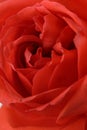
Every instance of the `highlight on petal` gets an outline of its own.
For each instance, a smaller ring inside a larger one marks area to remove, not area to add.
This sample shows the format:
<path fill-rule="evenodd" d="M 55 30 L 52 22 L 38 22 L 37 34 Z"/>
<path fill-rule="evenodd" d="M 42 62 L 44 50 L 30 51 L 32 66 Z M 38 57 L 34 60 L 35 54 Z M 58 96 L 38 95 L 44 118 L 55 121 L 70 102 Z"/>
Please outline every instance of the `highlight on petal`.
<path fill-rule="evenodd" d="M 3 104 L 1 102 L 0 104 L 0 108 L 2 108 Z"/>

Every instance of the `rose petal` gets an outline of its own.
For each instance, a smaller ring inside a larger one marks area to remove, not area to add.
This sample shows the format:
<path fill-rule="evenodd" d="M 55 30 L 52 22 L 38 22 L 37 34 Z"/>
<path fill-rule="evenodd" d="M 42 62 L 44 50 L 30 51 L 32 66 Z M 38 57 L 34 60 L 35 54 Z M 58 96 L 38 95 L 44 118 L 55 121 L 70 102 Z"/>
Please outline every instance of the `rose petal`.
<path fill-rule="evenodd" d="M 6 78 L 6 80 L 8 80 L 10 84 L 10 86 L 14 88 L 17 92 L 18 93 L 22 96 L 26 97 L 27 96 L 32 95 L 30 94 L 31 92 L 31 85 L 28 80 L 24 77 L 23 76 L 21 77 L 23 81 L 21 81 L 19 76 L 16 71 L 16 69 L 12 66 L 13 65 L 7 62 L 5 62 L 4 67 L 4 71 Z M 25 82 L 26 81 L 27 81 L 27 82 L 23 84 L 23 82 Z"/>
<path fill-rule="evenodd" d="M 36 94 L 40 93 L 44 91 L 47 91 L 48 89 L 48 85 L 51 75 L 53 72 L 53 70 L 50 66 L 46 65 L 46 66 L 39 70 L 35 76 L 34 75 L 33 83 L 32 94 Z M 44 78 L 44 83 L 43 81 Z"/>
<path fill-rule="evenodd" d="M 39 49 L 38 47 L 35 53 L 36 54 L 32 54 L 29 60 L 29 63 L 33 66 L 35 66 L 35 61 L 36 63 L 38 59 L 42 57 L 42 48 L 39 47 Z"/>
<path fill-rule="evenodd" d="M 75 35 L 75 34 L 72 29 L 68 26 L 66 26 L 60 34 L 60 35 L 57 40 L 57 42 L 61 42 L 62 46 L 66 49 L 72 49 L 74 45 L 73 44 L 73 39 Z"/>
<path fill-rule="evenodd" d="M 44 20 L 42 16 L 37 16 L 33 18 L 35 25 L 35 29 L 40 32 L 42 32 L 43 28 Z"/>
<path fill-rule="evenodd" d="M 45 49 L 50 48 L 54 45 L 52 44 L 55 44 L 57 38 L 62 30 L 65 26 L 66 25 L 64 21 L 59 17 L 57 17 L 47 10 L 46 9 L 44 6 L 37 6 L 36 9 L 43 15 L 44 19 L 43 29 L 40 35 L 40 39 L 41 38 L 43 42 L 43 46 Z"/>
<path fill-rule="evenodd" d="M 59 129 L 64 130 L 79 130 L 77 129 L 81 130 L 85 130 L 86 126 L 85 128 L 85 124 L 86 124 L 84 119 L 80 119 L 74 122 L 73 122 L 70 124 L 61 129 L 60 127 L 44 127 L 46 126 L 42 127 L 40 127 L 34 126 L 36 127 L 32 126 L 28 127 L 26 126 L 24 127 L 12 128 L 8 122 L 8 120 L 6 114 L 7 111 L 5 107 L 4 106 L 1 110 L 0 108 L 0 119 L 1 117 L 0 124 L 0 129 L 2 130 L 6 130 L 4 129 L 9 130 L 61 130 Z"/>
<path fill-rule="evenodd" d="M 5 20 L 5 19 L 12 15 L 16 13 L 20 10 L 26 7 L 26 6 L 30 6 L 36 3 L 42 1 L 40 0 L 34 0 L 32 1 L 28 0 L 24 1 L 26 0 L 19 1 L 15 0 L 16 1 L 9 0 L 4 1 L 6 2 L 0 3 L 0 13 L 1 11 L 0 16 L 0 26 Z M 16 7 L 16 8 L 15 9 L 15 7 Z"/>
<path fill-rule="evenodd" d="M 4 60 L 8 61 L 9 62 L 15 66 L 13 67 L 19 68 L 17 67 L 22 67 L 22 69 L 25 65 L 24 52 L 27 47 L 30 49 L 31 52 L 33 48 L 32 47 L 32 42 L 35 43 L 36 47 L 37 46 L 41 44 L 41 40 L 37 37 L 33 35 L 24 35 L 22 36 L 16 40 L 8 44 L 3 47 L 2 48 L 3 52 L 2 53 L 4 54 L 1 54 L 3 63 L 4 61 L 3 62 L 3 55 L 5 59 Z"/>
<path fill-rule="evenodd" d="M 0 129 L 3 130 L 7 129 L 8 130 L 13 130 L 13 128 L 9 125 L 6 114 L 6 108 L 4 107 L 3 106 L 0 110 Z"/>
<path fill-rule="evenodd" d="M 64 57 L 61 63 L 55 67 L 55 69 L 53 73 L 52 74 L 51 79 L 50 77 L 49 87 L 50 89 L 55 88 L 67 86 L 67 87 L 77 80 L 77 73 L 78 75 L 77 68 L 77 54 L 76 50 L 71 50 L 73 51 L 69 51 L 65 52 Z"/>
<path fill-rule="evenodd" d="M 64 6 L 59 3 L 46 1 L 47 0 L 43 0 L 42 3 L 42 5 L 46 7 L 46 10 L 47 8 L 50 12 L 51 10 L 51 13 L 56 15 L 57 17 L 61 17 L 62 19 L 67 18 L 69 18 L 71 22 L 71 26 L 70 26 L 72 29 L 73 30 L 76 32 L 79 31 L 81 31 L 81 29 L 86 29 L 84 27 L 84 23 L 77 15 L 70 11 Z"/>
<path fill-rule="evenodd" d="M 43 107 L 44 105 L 48 106 L 50 101 L 54 99 L 55 98 L 57 98 L 55 97 L 59 95 L 67 88 L 55 88 L 57 89 L 53 89 L 39 94 L 35 95 L 34 96 L 23 99 L 21 103 L 24 103 L 28 105 L 29 106 L 31 107 L 27 110 L 26 111 L 28 112 L 30 108 L 32 110 L 34 107 L 36 110 L 37 107 L 42 105 Z M 33 103 L 38 103 L 34 106 L 32 105 Z"/>
<path fill-rule="evenodd" d="M 36 54 L 32 55 L 30 59 L 30 62 L 33 66 L 34 67 L 37 69 L 39 69 L 46 65 L 51 59 L 50 57 L 43 57 L 42 47 L 41 49 L 40 46 L 37 50 Z"/>
<path fill-rule="evenodd" d="M 68 122 L 70 119 L 75 118 L 77 117 L 75 116 L 81 116 L 79 117 L 83 116 L 82 117 L 84 116 L 86 119 L 87 107 L 87 93 L 86 95 L 87 91 L 87 86 L 86 88 L 87 84 L 87 76 L 85 76 L 85 77 L 81 79 L 81 80 L 77 82 L 76 86 L 72 87 L 74 88 L 71 87 L 71 89 L 72 89 L 76 92 L 72 92 L 71 96 L 72 95 L 73 96 L 69 99 L 69 103 L 68 101 L 66 105 L 59 115 L 57 121 L 57 123 L 62 124 Z M 78 90 L 75 90 L 76 89 Z"/>
<path fill-rule="evenodd" d="M 42 38 L 43 43 L 43 47 L 47 48 L 52 46 L 56 41 L 57 38 L 64 26 L 65 26 L 64 21 L 63 21 L 59 18 L 58 18 L 51 14 L 49 14 L 45 16 L 44 19 L 45 23 L 43 25 L 43 30 L 40 36 L 41 40 Z"/>
<path fill-rule="evenodd" d="M 10 28 L 6 30 L 6 28 L 3 28 L 2 32 L 1 33 L 2 36 L 3 34 L 2 39 L 3 43 L 5 43 L 5 45 L 9 43 L 10 42 L 14 41 L 15 40 L 23 35 L 31 35 L 29 34 L 33 35 L 32 34 L 34 35 L 36 33 L 34 28 L 34 24 L 31 23 L 31 26 L 29 26 L 27 25 L 26 27 L 26 24 L 15 25 L 15 28 L 14 26 L 8 27 Z M 13 34 L 13 32 L 14 32 L 14 33 Z"/>
<path fill-rule="evenodd" d="M 59 0 L 51 0 L 54 1 L 58 2 L 66 6 L 67 8 L 75 13 L 82 18 L 86 20 L 87 20 L 86 14 L 87 16 L 86 12 L 87 2 L 86 0 L 83 1 L 81 0 L 61 0 L 63 1 Z M 78 3 L 79 3 L 79 4 L 78 5 Z"/>
<path fill-rule="evenodd" d="M 17 13 L 18 14 L 13 15 L 6 20 L 6 22 L 1 31 L 0 36 L 4 43 L 4 40 L 7 44 L 7 41 L 16 40 L 14 39 L 12 38 L 17 38 L 18 36 L 22 36 L 20 35 L 24 33 L 33 34 L 31 33 L 35 34 L 36 32 L 34 26 L 33 17 L 37 14 L 38 14 L 35 8 L 36 7 L 27 7 L 23 9 Z M 20 29 L 21 33 L 20 34 L 18 33 Z M 12 31 L 16 32 L 11 34 Z M 11 36 L 11 37 L 9 36 L 10 34 Z M 14 27 L 15 25 L 15 29 Z"/>
<path fill-rule="evenodd" d="M 19 93 L 18 94 L 16 90 L 15 92 L 15 90 L 9 83 L 6 79 L 0 76 L 0 102 L 1 102 L 6 105 L 13 102 L 19 101 L 22 97 Z"/>
<path fill-rule="evenodd" d="M 19 68 L 15 70 L 18 70 L 16 71 L 22 73 L 29 81 L 32 85 L 32 83 L 34 75 L 38 72 L 38 70 L 34 68 L 25 68 L 27 69 L 23 68 L 25 69 L 21 68 L 22 69 Z"/>
<path fill-rule="evenodd" d="M 49 64 L 50 58 L 47 58 L 43 57 L 41 58 L 35 62 L 35 67 L 39 69 L 46 65 L 48 62 Z"/>
<path fill-rule="evenodd" d="M 43 107 L 47 105 L 46 104 L 38 107 L 39 108 L 36 108 L 31 111 L 27 110 L 23 112 L 23 110 L 21 113 L 22 108 L 26 106 L 27 104 L 25 106 L 21 107 L 20 108 L 20 103 L 19 105 L 13 104 L 7 108 L 9 119 L 9 120 L 12 125 L 17 127 L 21 125 L 25 126 L 26 125 L 32 125 L 33 123 L 33 127 L 35 125 L 47 126 L 52 125 L 49 123 L 53 123 L 51 124 L 56 126 L 55 122 L 58 126 L 62 124 L 61 128 L 62 127 L 65 127 L 67 122 L 66 122 L 67 120 L 69 124 L 75 121 L 75 122 L 80 119 L 84 119 L 85 122 L 86 120 L 86 113 L 87 107 L 86 109 L 87 104 L 86 97 L 86 91 L 87 77 L 84 77 L 84 78 L 78 81 L 74 84 L 60 93 L 60 94 L 51 101 L 48 103 L 47 107 Z M 83 101 L 84 103 L 80 108 L 79 106 L 80 102 L 82 104 Z M 77 113 L 77 109 L 79 109 L 79 113 Z M 75 115 L 73 116 L 72 112 L 74 112 Z M 73 107 L 76 107 L 76 109 L 73 109 Z M 72 110 L 70 113 L 69 109 L 69 107 L 71 111 Z M 79 100 L 79 96 L 80 94 L 80 98 Z M 70 116 L 71 118 L 67 118 Z M 23 106 L 24 104 L 24 103 L 22 104 Z M 57 123 L 56 121 L 57 118 Z M 84 98 L 83 96 L 84 94 Z M 83 113 L 83 117 L 82 115 Z M 72 102 L 69 102 L 70 101 Z M 72 117 L 71 116 L 72 114 Z"/>
<path fill-rule="evenodd" d="M 85 62 L 85 58 L 87 54 L 86 48 L 87 36 L 87 31 L 85 27 L 86 27 L 86 24 L 83 22 L 82 26 L 78 26 L 78 29 L 77 26 L 73 23 L 75 22 L 71 22 L 73 21 L 68 18 L 64 18 L 73 29 L 74 27 L 77 31 L 77 34 L 74 39 L 75 45 L 77 49 L 78 55 L 78 74 L 79 78 L 83 76 L 87 73 L 87 68 L 86 70 L 87 66 L 87 62 Z"/>
<path fill-rule="evenodd" d="M 79 81 L 71 86 L 68 87 L 62 94 L 58 95 L 55 99 L 48 103 L 40 106 L 31 111 L 21 113 L 19 105 L 18 104 L 17 109 L 15 109 L 15 105 L 17 105 L 13 103 L 12 105 L 7 108 L 8 113 L 11 113 L 13 117 L 14 122 L 12 122 L 12 118 L 9 118 L 9 119 L 13 125 L 13 126 L 26 125 L 28 124 L 29 125 L 35 124 L 36 125 L 40 123 L 42 125 L 50 125 L 51 122 L 53 126 L 54 124 L 55 126 L 55 121 L 57 117 L 57 123 L 62 124 L 63 124 L 62 126 L 68 122 L 69 123 L 75 121 L 79 118 L 79 117 L 84 119 L 82 121 L 81 119 L 82 127 L 80 128 L 84 129 L 84 123 L 82 123 L 86 121 L 87 112 L 86 95 L 86 86 L 87 77 L 85 77 Z M 81 64 L 81 67 L 78 63 L 78 67 L 79 65 L 79 76 L 80 78 L 86 74 L 85 70 L 87 65 L 86 63 L 85 65 L 85 58 L 82 59 L 82 56 L 80 60 L 80 57 L 79 57 L 81 54 L 84 58 L 86 54 L 86 51 L 83 51 L 84 49 L 85 44 L 87 40 L 86 38 L 87 34 L 85 29 L 86 23 L 84 27 L 84 23 L 80 21 L 77 16 L 67 10 L 61 6 L 59 5 L 60 12 L 62 11 L 66 11 L 61 13 L 60 14 L 61 17 L 63 13 L 64 15 L 64 17 L 62 17 L 75 32 L 76 32 L 75 43 L 76 46 L 78 51 L 78 62 L 79 63 Z M 39 72 L 36 76 L 34 80 L 37 86 L 35 86 L 35 93 L 42 92 L 44 91 L 40 90 L 40 87 L 44 88 L 44 86 L 45 85 L 47 87 L 50 77 L 51 76 L 45 77 L 45 76 L 44 72 L 41 70 L 43 72 Z M 6 69 L 8 69 L 8 74 L 12 74 L 14 70 L 12 64 L 10 64 L 7 63 Z M 46 82 L 45 81 L 44 85 L 41 82 L 39 78 L 40 75 L 42 79 L 42 77 L 45 78 L 43 79 L 48 78 Z M 72 111 L 75 115 L 71 117 L 70 114 L 71 114 L 70 111 L 73 106 L 77 108 L 74 112 L 72 109 Z M 80 42 L 78 43 L 78 36 L 81 38 L 80 40 L 84 44 L 78 45 Z M 25 79 L 23 75 L 19 76 L 25 83 Z M 52 71 L 47 68 L 47 69 L 44 70 L 46 74 L 46 70 L 48 71 L 47 72 Z M 12 68 L 13 70 L 12 72 L 10 68 L 9 70 L 9 64 Z M 80 103 L 81 103 L 82 105 L 80 109 L 78 107 Z M 39 86 L 37 81 L 40 81 L 39 83 L 40 83 L 41 86 Z M 80 101 L 79 98 L 81 94 L 81 99 Z M 69 100 L 71 100 L 70 104 L 69 105 Z M 78 100 L 79 102 L 79 104 L 77 106 Z M 80 127 L 77 124 L 78 128 L 76 130 Z M 83 105 L 82 103 L 83 103 L 84 100 L 84 104 Z M 46 90 L 48 89 L 46 88 L 45 88 Z M 1 85 L 3 86 L 2 83 Z M 18 110 L 19 107 L 19 112 Z M 79 113 L 76 112 L 78 111 Z M 70 128 L 71 129 L 74 127 Z M 51 5 L 50 7 L 52 7 Z M 82 62 L 83 60 L 83 64 Z M 50 74 L 52 74 L 51 72 Z M 85 97 L 85 101 L 84 99 Z M 37 122 L 36 120 L 37 118 Z M 25 123 L 24 121 L 25 119 Z M 56 8 L 56 5 L 55 6 Z M 66 12 L 68 13 L 65 13 Z M 75 119 L 76 117 L 76 120 Z M 81 63 L 80 62 L 81 61 Z"/>
<path fill-rule="evenodd" d="M 59 16 L 60 13 L 61 16 L 67 23 L 72 29 L 74 32 L 75 30 L 76 35 L 74 40 L 76 48 L 77 48 L 78 56 L 78 74 L 79 78 L 85 75 L 87 73 L 86 69 L 87 71 L 86 67 L 87 69 L 87 62 L 85 62 L 85 56 L 87 55 L 86 52 L 86 47 L 87 37 L 86 39 L 87 35 L 87 28 L 86 30 L 87 23 L 82 20 L 76 15 L 71 12 L 66 8 L 62 5 L 58 3 L 54 2 L 51 3 L 51 2 L 45 0 L 42 2 L 42 6 L 43 5 L 49 10 L 53 13 L 54 13 Z M 63 18 L 62 16 L 63 14 Z"/>

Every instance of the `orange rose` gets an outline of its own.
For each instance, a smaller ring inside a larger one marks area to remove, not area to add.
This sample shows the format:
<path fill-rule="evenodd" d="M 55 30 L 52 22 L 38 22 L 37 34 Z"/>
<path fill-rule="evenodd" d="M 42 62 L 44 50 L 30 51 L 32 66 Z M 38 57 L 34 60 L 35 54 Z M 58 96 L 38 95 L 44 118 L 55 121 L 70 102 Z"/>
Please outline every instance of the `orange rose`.
<path fill-rule="evenodd" d="M 70 6 L 65 2 L 61 4 L 60 0 L 51 1 L 47 0 L 37 0 L 31 1 L 27 0 L 17 1 L 8 0 L 6 1 L 2 1 L 1 7 L 2 16 L 0 20 L 0 83 L 0 100 L 3 104 L 2 110 L 4 115 L 7 115 L 7 118 L 12 128 L 16 127 L 19 128 L 19 127 L 27 129 L 26 127 L 29 126 L 32 130 L 31 126 L 35 127 L 35 129 L 41 129 L 51 127 L 55 130 L 69 130 L 73 129 L 76 130 L 85 130 L 87 117 L 87 75 L 87 64 L 86 60 L 87 52 L 87 27 L 86 18 L 80 11 L 73 8 L 74 3 L 73 2 L 72 7 L 69 11 Z M 6 130 L 10 130 L 10 128 L 6 128 L 2 126 L 1 128 L 5 128 Z M 63 5 L 64 3 L 67 7 L 67 8 Z"/>

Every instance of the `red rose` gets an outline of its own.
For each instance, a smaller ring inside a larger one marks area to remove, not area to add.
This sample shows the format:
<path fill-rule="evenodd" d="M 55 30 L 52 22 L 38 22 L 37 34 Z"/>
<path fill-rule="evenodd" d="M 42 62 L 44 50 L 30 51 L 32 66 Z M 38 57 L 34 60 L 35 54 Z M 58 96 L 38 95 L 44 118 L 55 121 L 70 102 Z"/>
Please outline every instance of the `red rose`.
<path fill-rule="evenodd" d="M 3 108 L 7 115 L 10 123 L 12 127 L 33 126 L 37 129 L 45 127 L 53 127 L 53 129 L 58 130 L 62 127 L 62 130 L 71 130 L 72 128 L 75 130 L 85 130 L 87 117 L 87 64 L 86 60 L 87 52 L 87 28 L 86 17 L 80 11 L 73 8 L 74 3 L 72 4 L 72 8 L 69 10 L 70 6 L 66 2 L 59 4 L 60 0 L 54 0 L 57 2 L 53 2 L 48 0 L 40 0 L 28 1 L 30 0 L 22 1 L 16 1 L 8 0 L 1 3 L 1 10 L 2 16 L 0 20 L 0 100 L 3 104 Z M 64 3 L 67 7 L 63 6 Z M 71 9 L 73 12 L 70 11 Z"/>

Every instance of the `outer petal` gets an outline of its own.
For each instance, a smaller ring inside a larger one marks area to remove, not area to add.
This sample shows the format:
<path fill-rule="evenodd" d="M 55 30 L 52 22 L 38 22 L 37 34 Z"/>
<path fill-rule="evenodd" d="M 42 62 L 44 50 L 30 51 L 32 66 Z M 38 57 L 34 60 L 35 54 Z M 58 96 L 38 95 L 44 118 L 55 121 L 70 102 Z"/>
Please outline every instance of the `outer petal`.
<path fill-rule="evenodd" d="M 0 129 L 3 130 L 85 130 L 85 120 L 83 119 L 79 119 L 78 121 L 72 122 L 72 123 L 68 125 L 64 128 L 61 129 L 60 127 L 36 127 L 38 126 L 32 127 L 34 126 L 26 127 L 27 126 L 24 127 L 12 128 L 8 122 L 6 115 L 6 111 L 7 111 L 5 107 L 4 106 L 1 110 L 0 108 Z"/>
<path fill-rule="evenodd" d="M 37 98 L 37 96 L 31 97 L 26 100 L 27 99 L 25 99 L 18 103 L 14 103 L 7 107 L 8 117 L 10 118 L 8 118 L 11 124 L 15 127 L 31 125 L 36 126 L 38 125 L 43 127 L 44 126 L 52 126 L 52 127 L 56 126 L 64 128 L 68 125 L 72 124 L 73 122 L 77 122 L 77 120 L 84 120 L 86 124 L 87 102 L 87 93 L 86 95 L 87 87 L 86 88 L 87 81 L 87 77 L 85 77 L 83 78 L 68 88 L 64 90 L 53 99 L 47 103 L 45 104 L 37 105 L 39 106 L 31 109 L 29 109 L 31 104 L 32 107 L 32 103 L 34 106 L 36 102 L 37 104 L 39 103 L 35 101 L 35 98 Z M 79 126 L 77 130 L 81 127 Z M 45 97 L 45 96 L 46 95 L 42 96 Z M 79 98 L 80 96 L 80 100 Z M 86 127 L 85 125 L 84 127 Z M 39 101 L 39 98 L 38 99 Z"/>
<path fill-rule="evenodd" d="M 7 62 L 5 62 L 5 65 L 7 66 L 4 66 L 6 71 L 6 74 L 4 78 L 6 82 L 9 82 L 11 88 L 14 88 L 20 95 L 25 96 L 29 96 L 31 92 L 31 85 L 29 81 L 23 76 L 20 74 L 18 74 L 14 68 L 15 67 L 11 67 L 13 66 Z M 4 88 L 3 86 L 4 89 L 7 85 L 4 85 L 4 82 L 3 80 L 3 84 Z M 20 80 L 21 78 L 22 80 L 23 81 Z M 23 82 L 27 81 L 26 82 L 26 83 Z M 8 86 L 9 90 L 10 90 L 10 89 Z M 5 78 L 6 76 L 6 80 Z"/>
<path fill-rule="evenodd" d="M 58 2 L 64 5 L 70 10 L 74 12 L 79 16 L 84 19 L 87 20 L 87 14 L 86 9 L 87 11 L 86 7 L 87 9 L 87 1 L 85 0 L 84 1 L 80 0 L 51 0 L 54 1 Z"/>
<path fill-rule="evenodd" d="M 32 0 L 34 1 L 30 0 L 25 0 L 27 1 L 23 0 L 19 1 L 21 0 L 17 1 L 19 0 L 12 1 L 14 0 L 7 0 L 1 3 L 0 4 L 0 26 L 4 21 L 5 23 L 5 19 L 6 19 L 10 16 L 16 13 L 23 8 L 27 7 L 25 6 L 30 6 L 38 2 L 43 1 L 41 0 Z"/>
<path fill-rule="evenodd" d="M 0 38 L 1 38 L 4 43 L 5 41 L 5 44 L 14 40 L 15 40 L 21 36 L 21 35 L 32 34 L 34 35 L 35 34 L 35 30 L 34 26 L 33 17 L 37 14 L 38 14 L 34 6 L 30 7 L 27 7 L 18 12 L 16 13 L 18 14 L 13 15 L 7 19 L 6 20 L 5 24 L 2 29 L 0 34 Z M 13 31 L 14 33 L 11 32 Z"/>
<path fill-rule="evenodd" d="M 71 97 L 68 102 L 67 102 L 65 107 L 64 108 L 60 113 L 58 117 L 57 122 L 58 124 L 62 124 L 70 121 L 71 120 L 72 122 L 73 118 L 75 121 L 76 117 L 80 118 L 84 117 L 86 120 L 87 114 L 86 116 L 87 110 L 87 93 L 86 95 L 87 91 L 87 86 L 86 88 L 87 84 L 87 76 L 83 77 L 85 78 L 80 79 L 77 83 L 77 84 L 74 85 L 72 89 L 72 85 L 71 88 L 73 91 L 71 93 L 72 96 Z"/>
<path fill-rule="evenodd" d="M 1 102 L 6 105 L 12 102 L 16 102 L 21 100 L 20 99 L 23 97 L 21 95 L 14 90 L 14 88 L 11 88 L 13 87 L 9 84 L 8 80 L 7 82 L 5 78 L 4 80 L 4 78 L 0 76 L 0 102 Z"/>

